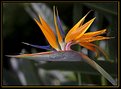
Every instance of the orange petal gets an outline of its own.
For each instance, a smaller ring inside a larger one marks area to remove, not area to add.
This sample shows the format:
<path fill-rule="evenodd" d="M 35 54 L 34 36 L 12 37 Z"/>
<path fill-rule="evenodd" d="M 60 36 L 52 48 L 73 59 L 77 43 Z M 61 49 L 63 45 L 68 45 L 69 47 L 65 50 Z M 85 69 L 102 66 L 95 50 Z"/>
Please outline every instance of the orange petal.
<path fill-rule="evenodd" d="M 103 49 L 98 46 L 94 44 L 90 43 L 90 46 L 96 47 L 105 57 L 108 61 L 109 59 L 109 58 L 107 54 Z"/>
<path fill-rule="evenodd" d="M 86 43 L 82 42 L 84 43 L 79 43 L 80 45 L 94 52 L 97 50 L 93 47 L 88 44 L 90 43 L 84 42 Z"/>
<path fill-rule="evenodd" d="M 101 36 L 98 36 L 90 38 L 84 41 L 87 42 L 91 42 L 99 40 L 104 40 L 112 38 L 110 37 L 105 37 Z"/>
<path fill-rule="evenodd" d="M 67 34 L 65 38 L 66 43 L 69 39 L 69 36 L 76 30 L 77 30 L 78 27 L 82 25 L 84 21 L 87 16 L 91 11 L 90 11 L 77 23 L 74 27 L 73 25 L 73 29 L 72 27 L 69 32 Z"/>
<path fill-rule="evenodd" d="M 79 43 L 80 45 L 96 53 L 96 57 L 98 55 L 98 51 L 96 49 L 92 44 L 91 46 L 91 43 L 84 42 L 82 43 L 83 42 Z"/>
<path fill-rule="evenodd" d="M 49 26 L 44 20 L 43 18 L 39 16 L 39 18 L 43 27 L 45 28 L 48 33 L 51 33 L 49 34 L 54 38 L 56 38 L 54 33 Z M 52 34 L 53 35 L 51 35 L 51 34 Z"/>
<path fill-rule="evenodd" d="M 98 36 L 94 37 L 84 37 L 86 38 L 82 37 L 81 38 L 76 40 L 77 43 L 84 42 L 91 42 L 99 40 L 104 40 L 114 38 L 112 37 L 105 37 L 101 36 Z"/>
<path fill-rule="evenodd" d="M 74 40 L 75 41 L 81 37 L 87 30 L 93 22 L 95 19 L 94 17 L 93 19 L 92 19 L 83 25 L 79 27 L 79 28 L 68 37 L 68 39 L 64 40 L 68 43 L 70 41 Z"/>
<path fill-rule="evenodd" d="M 103 29 L 103 30 L 92 32 L 85 33 L 81 38 L 85 38 L 88 37 L 86 38 L 91 37 L 103 34 L 106 32 L 106 29 Z"/>
<path fill-rule="evenodd" d="M 94 17 L 93 19 L 92 19 L 80 27 L 78 31 L 74 32 L 78 35 L 75 37 L 75 40 L 81 37 L 87 30 L 93 22 L 95 19 Z"/>
<path fill-rule="evenodd" d="M 41 19 L 43 18 L 40 18 L 42 23 L 44 23 L 42 25 L 35 19 L 36 22 L 42 31 L 50 45 L 57 50 L 59 50 L 58 44 L 57 44 L 55 35 L 54 34 L 51 29 L 50 30 L 48 24 L 47 26 L 44 20 Z"/>
<path fill-rule="evenodd" d="M 58 41 L 61 47 L 62 41 L 63 43 L 62 37 L 59 30 L 57 23 L 57 21 L 55 11 L 55 7 L 53 8 L 54 10 L 54 22 L 56 29 L 58 40 Z"/>

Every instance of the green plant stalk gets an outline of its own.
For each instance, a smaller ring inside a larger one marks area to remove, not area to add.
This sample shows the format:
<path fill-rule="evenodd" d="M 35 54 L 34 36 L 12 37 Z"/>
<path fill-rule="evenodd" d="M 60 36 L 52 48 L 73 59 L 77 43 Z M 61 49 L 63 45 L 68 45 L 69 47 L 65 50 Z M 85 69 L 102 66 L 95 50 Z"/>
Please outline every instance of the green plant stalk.
<path fill-rule="evenodd" d="M 81 73 L 79 72 L 77 72 L 78 84 L 79 86 L 82 85 L 81 77 Z"/>
<path fill-rule="evenodd" d="M 107 81 L 102 75 L 101 78 L 101 85 L 107 85 Z"/>

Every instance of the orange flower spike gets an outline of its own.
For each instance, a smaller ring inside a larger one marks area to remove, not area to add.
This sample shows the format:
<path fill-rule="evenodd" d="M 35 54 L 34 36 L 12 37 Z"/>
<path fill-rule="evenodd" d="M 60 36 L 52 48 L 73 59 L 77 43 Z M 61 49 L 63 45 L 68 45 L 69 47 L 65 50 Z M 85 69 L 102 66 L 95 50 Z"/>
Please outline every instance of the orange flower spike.
<path fill-rule="evenodd" d="M 83 34 L 84 36 L 84 34 L 88 29 L 91 25 L 95 19 L 94 17 L 93 19 L 92 19 L 80 27 L 79 26 L 79 31 L 78 29 L 75 33 L 76 38 L 75 36 L 74 40 L 76 40 L 82 36 Z"/>
<path fill-rule="evenodd" d="M 80 44 L 80 45 L 94 52 L 97 50 L 93 47 L 88 44 L 90 43 L 84 42 L 78 44 Z"/>
<path fill-rule="evenodd" d="M 57 19 L 55 18 L 57 18 L 55 12 L 55 7 L 53 8 L 54 10 L 53 9 L 54 13 L 54 22 L 57 34 L 59 44 L 60 44 L 62 50 L 63 48 L 62 43 L 63 45 L 63 40 L 58 27 L 57 23 Z"/>
<path fill-rule="evenodd" d="M 83 25 L 79 27 L 76 31 L 71 34 L 69 38 L 71 39 L 66 39 L 66 43 L 67 43 L 74 40 L 75 41 L 81 37 L 87 30 L 93 22 L 95 19 L 94 17 L 93 19 L 92 19 Z"/>
<path fill-rule="evenodd" d="M 86 40 L 85 42 L 91 42 L 99 40 L 102 40 L 111 39 L 111 37 L 107 37 L 99 36 L 95 36 L 97 37 L 93 37 L 91 38 Z"/>
<path fill-rule="evenodd" d="M 89 43 L 89 45 L 98 49 L 105 57 L 108 61 L 112 61 L 110 60 L 109 59 L 109 58 L 107 54 L 103 49 L 96 45 L 91 43 Z"/>
<path fill-rule="evenodd" d="M 90 44 L 92 43 L 82 42 L 84 43 L 80 43 L 78 44 L 84 47 L 84 48 L 88 48 L 87 49 L 92 51 L 96 53 L 96 57 L 98 54 L 98 52 L 96 48 L 92 45 Z"/>
<path fill-rule="evenodd" d="M 106 29 L 102 29 L 104 30 L 101 30 L 93 32 L 89 32 L 84 34 L 81 38 L 86 38 L 95 36 L 103 34 L 106 32 Z"/>
<path fill-rule="evenodd" d="M 49 28 L 48 24 L 47 26 L 45 22 L 40 16 L 40 19 L 43 24 L 39 23 L 36 19 L 34 19 L 42 31 L 44 35 L 49 43 L 54 49 L 59 50 L 58 44 L 57 44 L 55 35 L 54 34 L 51 29 L 47 29 Z M 43 26 L 42 27 L 42 25 L 43 25 Z M 44 28 L 44 26 L 45 26 L 45 27 Z M 50 34 L 51 34 L 51 35 L 50 36 Z"/>
<path fill-rule="evenodd" d="M 49 26 L 44 20 L 43 18 L 39 16 L 39 18 L 43 27 L 45 28 L 48 33 L 53 34 L 51 35 L 53 38 L 57 38 L 56 37 L 54 33 Z"/>
<path fill-rule="evenodd" d="M 70 30 L 67 34 L 65 38 L 65 42 L 69 42 L 67 41 L 70 40 L 70 35 L 74 33 L 73 32 L 77 30 L 78 27 L 82 25 L 84 21 L 87 16 L 91 11 L 91 9 L 78 23 L 70 29 Z"/>
<path fill-rule="evenodd" d="M 99 40 L 104 40 L 113 38 L 111 37 L 105 37 L 101 36 L 97 36 L 95 37 L 87 37 L 89 38 L 85 37 L 84 39 L 84 37 L 77 40 L 76 39 L 76 43 L 85 42 L 91 42 Z"/>

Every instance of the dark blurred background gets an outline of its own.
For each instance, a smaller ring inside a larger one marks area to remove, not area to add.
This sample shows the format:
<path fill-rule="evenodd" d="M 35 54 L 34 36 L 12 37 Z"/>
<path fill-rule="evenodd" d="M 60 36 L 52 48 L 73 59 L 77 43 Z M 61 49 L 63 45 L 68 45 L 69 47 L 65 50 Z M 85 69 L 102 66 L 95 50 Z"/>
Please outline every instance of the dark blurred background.
<path fill-rule="evenodd" d="M 23 49 L 26 53 L 39 52 L 47 51 L 45 50 L 31 47 L 21 43 L 21 42 L 25 42 L 33 44 L 41 45 L 45 45 L 49 44 L 47 43 L 45 38 L 41 31 L 33 19 L 34 17 L 36 18 L 39 14 L 40 12 L 36 13 L 38 12 L 35 10 L 39 9 L 43 11 L 45 11 L 45 14 L 44 12 L 46 18 L 53 18 L 52 14 L 48 15 L 49 12 L 46 11 L 46 6 L 52 13 L 53 7 L 53 6 L 57 6 L 59 13 L 59 15 L 62 21 L 66 32 L 85 15 L 88 11 L 93 10 L 87 17 L 85 21 L 85 22 L 96 16 L 96 20 L 95 21 L 91 27 L 92 29 L 87 30 L 90 31 L 95 31 L 99 29 L 100 30 L 105 28 L 108 30 L 107 36 L 115 37 L 116 38 L 112 39 L 105 43 L 107 44 L 106 45 L 105 49 L 107 53 L 108 52 L 110 59 L 114 61 L 117 61 L 118 57 L 118 51 L 117 53 L 118 43 L 118 3 L 116 2 L 44 2 L 40 5 L 36 3 L 32 4 L 33 3 L 25 3 L 3 2 L 2 5 L 2 35 L 3 40 L 2 43 L 3 61 L 2 59 L 3 64 L 3 68 L 6 70 L 4 74 L 8 73 L 6 71 L 13 71 L 13 67 L 11 65 L 10 58 L 9 58 L 4 55 L 14 55 L 19 54 L 22 50 Z M 14 80 L 12 83 L 8 80 L 4 80 L 5 84 L 12 85 L 17 85 Z M 50 21 L 46 21 L 50 23 L 51 23 L 51 19 Z M 39 6 L 35 8 L 34 6 Z M 21 85 L 20 83 L 16 82 L 17 83 Z M 3 77 L 3 79 L 7 79 L 5 78 Z M 9 74 L 8 78 L 10 76 Z"/>

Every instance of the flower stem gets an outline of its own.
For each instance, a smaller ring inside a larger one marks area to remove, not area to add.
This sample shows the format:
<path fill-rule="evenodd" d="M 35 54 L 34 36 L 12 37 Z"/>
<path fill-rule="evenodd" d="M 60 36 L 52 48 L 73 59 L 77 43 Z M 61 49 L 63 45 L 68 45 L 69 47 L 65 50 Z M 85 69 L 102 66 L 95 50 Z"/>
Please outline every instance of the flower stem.
<path fill-rule="evenodd" d="M 102 75 L 101 78 L 101 85 L 107 85 L 107 81 Z"/>
<path fill-rule="evenodd" d="M 81 77 L 81 73 L 79 72 L 77 72 L 78 84 L 79 86 L 82 85 Z"/>

